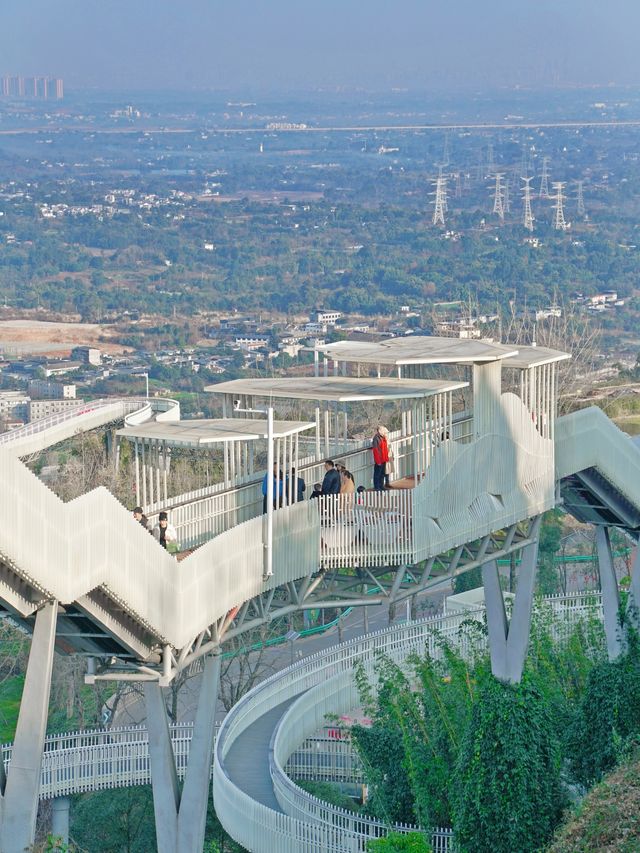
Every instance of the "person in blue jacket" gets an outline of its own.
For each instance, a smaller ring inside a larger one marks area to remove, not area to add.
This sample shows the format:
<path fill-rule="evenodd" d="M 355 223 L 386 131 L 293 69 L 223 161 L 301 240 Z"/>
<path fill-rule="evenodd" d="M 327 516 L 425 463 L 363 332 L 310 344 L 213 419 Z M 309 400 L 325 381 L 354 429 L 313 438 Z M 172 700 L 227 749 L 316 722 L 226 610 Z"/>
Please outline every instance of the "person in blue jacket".
<path fill-rule="evenodd" d="M 274 509 L 282 505 L 283 483 L 283 478 L 276 465 L 274 465 L 273 472 L 273 503 Z M 263 505 L 263 514 L 267 512 L 267 497 L 268 475 L 266 472 L 262 483 Z"/>

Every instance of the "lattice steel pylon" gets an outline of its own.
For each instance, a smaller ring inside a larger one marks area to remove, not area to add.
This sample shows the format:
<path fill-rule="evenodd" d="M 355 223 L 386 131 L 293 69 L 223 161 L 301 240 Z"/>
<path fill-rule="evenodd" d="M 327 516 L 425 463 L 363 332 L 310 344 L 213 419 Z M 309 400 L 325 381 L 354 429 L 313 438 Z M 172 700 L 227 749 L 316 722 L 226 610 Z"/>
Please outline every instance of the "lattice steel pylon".
<path fill-rule="evenodd" d="M 582 217 L 586 216 L 583 193 L 583 181 L 578 179 L 577 184 L 577 214 Z"/>
<path fill-rule="evenodd" d="M 508 174 L 505 177 L 503 197 L 503 205 L 504 213 L 509 213 L 511 209 L 510 206 L 510 180 Z"/>
<path fill-rule="evenodd" d="M 550 197 L 548 185 L 548 166 L 550 161 L 550 157 L 544 155 L 543 159 L 542 172 L 540 187 L 539 192 L 539 198 L 548 198 Z"/>
<path fill-rule="evenodd" d="M 493 143 L 489 141 L 487 148 L 487 170 L 490 174 L 494 169 L 494 152 Z"/>
<path fill-rule="evenodd" d="M 459 199 L 462 195 L 462 186 L 461 175 L 460 171 L 455 173 L 455 197 Z"/>
<path fill-rule="evenodd" d="M 531 232 L 534 230 L 534 218 L 531 206 L 531 188 L 530 184 L 534 177 L 523 177 L 522 179 L 525 183 L 523 190 L 523 207 L 524 211 L 523 216 L 523 224 L 526 229 Z"/>
<path fill-rule="evenodd" d="M 435 206 L 432 221 L 434 226 L 438 225 L 445 226 L 444 214 L 446 209 L 446 177 L 441 175 L 436 179 L 435 200 Z"/>
<path fill-rule="evenodd" d="M 494 198 L 493 213 L 498 215 L 501 221 L 504 222 L 504 201 L 502 181 L 504 175 L 501 173 L 496 173 L 495 179 Z"/>
<path fill-rule="evenodd" d="M 563 203 L 566 198 L 563 193 L 565 182 L 553 182 L 552 186 L 555 191 L 553 198 L 555 202 L 554 207 L 554 230 L 566 230 L 569 226 L 565 219 Z"/>

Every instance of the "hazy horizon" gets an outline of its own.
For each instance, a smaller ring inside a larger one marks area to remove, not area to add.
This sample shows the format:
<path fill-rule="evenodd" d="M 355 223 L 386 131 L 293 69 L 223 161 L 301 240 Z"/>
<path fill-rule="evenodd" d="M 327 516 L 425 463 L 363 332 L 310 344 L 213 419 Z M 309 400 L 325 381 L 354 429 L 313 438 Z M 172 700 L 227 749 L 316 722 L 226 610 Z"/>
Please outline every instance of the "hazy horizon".
<path fill-rule="evenodd" d="M 377 0 L 327 0 L 317 9 L 287 0 L 237 0 L 233 5 L 213 0 L 189 0 L 181 6 L 167 0 L 112 0 L 107 5 L 93 0 L 30 0 L 5 11 L 0 39 L 1 74 L 15 73 L 62 76 L 69 87 L 107 90 L 264 90 L 359 89 L 381 91 L 397 88 L 422 89 L 564 85 L 632 85 L 640 83 L 640 58 L 635 43 L 640 24 L 640 4 L 631 0 L 517 0 L 459 0 L 446 6 L 429 0 L 398 0 L 394 4 Z"/>

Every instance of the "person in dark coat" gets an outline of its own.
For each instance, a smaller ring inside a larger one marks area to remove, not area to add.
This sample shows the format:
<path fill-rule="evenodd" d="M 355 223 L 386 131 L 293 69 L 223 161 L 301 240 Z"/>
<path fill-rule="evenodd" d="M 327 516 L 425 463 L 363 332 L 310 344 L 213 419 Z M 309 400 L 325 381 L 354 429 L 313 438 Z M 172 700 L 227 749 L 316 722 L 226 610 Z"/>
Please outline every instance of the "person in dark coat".
<path fill-rule="evenodd" d="M 150 531 L 150 528 L 148 519 L 144 513 L 142 507 L 138 506 L 133 509 L 133 516 L 135 520 L 139 522 L 139 523 L 145 530 Z"/>
<path fill-rule="evenodd" d="M 294 502 L 300 502 L 304 500 L 304 493 L 306 489 L 306 485 L 304 479 L 296 475 L 296 469 L 292 467 L 291 472 L 293 487 Z"/>
<path fill-rule="evenodd" d="M 315 499 L 321 496 L 322 494 L 322 484 L 320 483 L 316 483 L 315 485 L 314 483 L 314 488 L 310 496 L 310 499 Z"/>
<path fill-rule="evenodd" d="M 341 480 L 339 472 L 336 469 L 333 460 L 326 460 L 324 464 L 325 468 L 325 473 L 322 485 L 322 495 L 340 494 Z"/>

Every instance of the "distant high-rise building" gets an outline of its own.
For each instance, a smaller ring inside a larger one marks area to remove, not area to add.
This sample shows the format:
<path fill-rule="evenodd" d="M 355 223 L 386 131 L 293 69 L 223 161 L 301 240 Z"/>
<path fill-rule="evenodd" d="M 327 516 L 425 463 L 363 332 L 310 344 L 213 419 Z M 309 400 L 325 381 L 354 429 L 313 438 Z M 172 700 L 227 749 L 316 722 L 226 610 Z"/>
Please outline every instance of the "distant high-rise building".
<path fill-rule="evenodd" d="M 54 99 L 61 100 L 64 96 L 64 82 L 62 78 L 44 77 L 26 77 L 6 75 L 0 79 L 0 96 L 7 98 L 21 98 Z"/>

